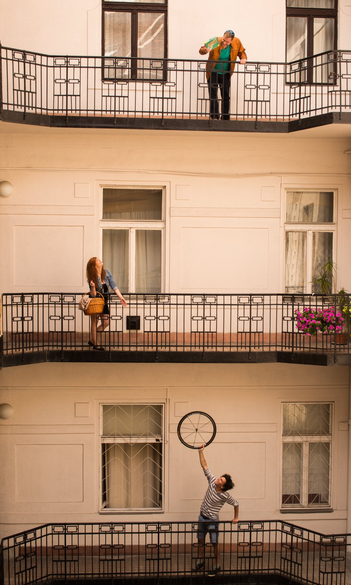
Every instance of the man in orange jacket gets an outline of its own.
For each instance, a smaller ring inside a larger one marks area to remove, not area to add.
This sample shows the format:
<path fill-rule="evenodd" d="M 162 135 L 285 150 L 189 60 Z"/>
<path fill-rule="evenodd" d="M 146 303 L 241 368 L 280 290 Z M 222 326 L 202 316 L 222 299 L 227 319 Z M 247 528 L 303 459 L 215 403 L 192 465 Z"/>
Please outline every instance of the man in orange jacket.
<path fill-rule="evenodd" d="M 229 120 L 230 94 L 230 85 L 231 77 L 233 73 L 236 59 L 239 57 L 241 64 L 245 64 L 247 60 L 247 56 L 244 48 L 240 40 L 235 37 L 235 33 L 231 30 L 227 30 L 222 37 L 218 37 L 219 45 L 212 50 L 204 45 L 200 48 L 199 53 L 203 55 L 210 53 L 206 67 L 206 77 L 208 82 L 210 101 L 210 118 L 219 120 L 218 87 L 220 88 L 222 105 L 221 112 L 223 120 Z"/>

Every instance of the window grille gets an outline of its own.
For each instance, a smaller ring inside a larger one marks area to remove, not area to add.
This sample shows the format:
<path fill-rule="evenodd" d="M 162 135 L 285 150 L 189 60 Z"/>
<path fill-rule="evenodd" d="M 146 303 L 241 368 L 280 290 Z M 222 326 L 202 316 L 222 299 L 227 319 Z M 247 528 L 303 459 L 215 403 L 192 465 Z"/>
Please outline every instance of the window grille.
<path fill-rule="evenodd" d="M 163 491 L 163 405 L 135 404 L 108 404 L 102 406 L 101 458 L 102 472 L 102 509 L 135 510 L 148 510 L 162 509 Z"/>
<path fill-rule="evenodd" d="M 283 450 L 282 473 L 282 507 L 300 507 L 305 508 L 330 506 L 331 452 L 332 428 L 332 404 L 285 403 L 283 407 Z"/>

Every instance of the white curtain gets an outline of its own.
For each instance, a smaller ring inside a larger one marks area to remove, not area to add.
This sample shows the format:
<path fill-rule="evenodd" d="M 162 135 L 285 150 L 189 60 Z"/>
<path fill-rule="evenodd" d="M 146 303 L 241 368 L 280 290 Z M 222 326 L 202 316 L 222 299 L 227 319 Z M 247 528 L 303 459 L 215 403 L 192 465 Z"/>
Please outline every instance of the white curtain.
<path fill-rule="evenodd" d="M 106 485 L 105 499 L 107 508 L 125 509 L 144 508 L 159 508 L 162 504 L 161 498 L 162 490 L 162 456 L 160 444 L 115 444 L 108 447 L 106 455 L 106 467 L 105 471 Z"/>
<path fill-rule="evenodd" d="M 282 485 L 283 503 L 292 504 L 301 503 L 302 464 L 303 457 L 302 452 L 302 444 L 296 443 L 283 443 Z"/>
<path fill-rule="evenodd" d="M 287 7 L 291 7 L 312 8 L 327 8 L 331 9 L 335 7 L 335 0 L 287 0 Z"/>
<path fill-rule="evenodd" d="M 309 503 L 326 504 L 329 502 L 329 480 L 330 458 L 330 447 L 329 443 L 324 443 L 311 443 L 309 446 L 309 460 L 308 495 Z"/>

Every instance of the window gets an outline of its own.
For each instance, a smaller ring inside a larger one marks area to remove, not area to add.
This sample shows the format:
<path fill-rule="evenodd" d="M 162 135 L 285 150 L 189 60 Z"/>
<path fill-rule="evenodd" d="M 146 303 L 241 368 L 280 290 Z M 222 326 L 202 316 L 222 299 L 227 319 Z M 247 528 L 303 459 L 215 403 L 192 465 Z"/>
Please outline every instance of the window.
<path fill-rule="evenodd" d="M 146 404 L 107 404 L 102 406 L 101 427 L 102 498 L 102 510 L 148 510 L 162 509 L 163 491 L 163 406 Z"/>
<path fill-rule="evenodd" d="M 315 508 L 330 507 L 331 454 L 332 414 L 332 404 L 285 403 L 283 407 L 283 450 L 282 473 L 282 507 Z"/>
<path fill-rule="evenodd" d="M 104 76 L 110 78 L 124 78 L 153 79 L 159 76 L 160 65 L 156 61 L 167 57 L 167 0 L 103 0 L 102 4 L 103 42 L 103 56 L 108 57 L 104 61 Z"/>
<path fill-rule="evenodd" d="M 286 37 L 286 61 L 290 63 L 298 60 L 302 60 L 298 67 L 292 67 L 292 81 L 308 83 L 334 83 L 335 79 L 333 58 L 320 54 L 337 49 L 337 0 L 286 0 L 286 14 L 287 18 Z"/>
<path fill-rule="evenodd" d="M 136 293 L 160 293 L 162 288 L 162 258 L 164 223 L 163 202 L 163 189 L 108 188 L 103 190 L 102 222 L 101 220 L 104 265 L 112 272 L 115 282 L 121 291 Z"/>
<path fill-rule="evenodd" d="M 288 191 L 286 197 L 285 249 L 285 292 L 290 293 L 320 293 L 316 285 L 312 285 L 312 279 L 318 276 L 321 268 L 329 261 L 334 261 L 334 254 L 335 225 L 334 221 L 335 211 L 335 192 L 303 191 Z"/>

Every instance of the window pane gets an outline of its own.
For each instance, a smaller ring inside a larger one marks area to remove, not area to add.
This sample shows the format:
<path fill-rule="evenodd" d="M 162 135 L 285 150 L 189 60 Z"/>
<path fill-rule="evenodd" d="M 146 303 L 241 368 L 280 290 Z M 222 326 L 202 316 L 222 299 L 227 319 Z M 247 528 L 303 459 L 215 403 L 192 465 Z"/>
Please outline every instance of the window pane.
<path fill-rule="evenodd" d="M 128 509 L 137 508 L 160 508 L 162 504 L 162 467 L 163 409 L 162 405 L 134 405 L 127 404 L 123 405 L 103 405 L 103 419 L 102 424 L 103 430 L 102 455 L 102 499 L 104 507 Z"/>
<path fill-rule="evenodd" d="M 138 221 L 145 220 L 162 220 L 162 190 L 130 189 L 103 189 L 103 219 L 128 220 L 134 220 Z"/>
<path fill-rule="evenodd" d="M 286 221 L 292 223 L 329 223 L 333 222 L 333 208 L 334 196 L 333 192 L 309 192 L 291 191 L 287 193 Z"/>
<path fill-rule="evenodd" d="M 290 404 L 283 404 L 283 436 L 305 436 L 320 435 L 329 436 L 331 433 L 331 408 L 330 404 L 311 404 L 294 403 Z"/>
<path fill-rule="evenodd" d="M 124 437 L 158 437 L 162 436 L 162 406 L 158 405 L 103 405 L 103 436 Z"/>
<path fill-rule="evenodd" d="M 298 443 L 284 443 L 283 445 L 282 492 L 282 504 L 301 504 L 302 467 L 302 462 L 303 458 L 302 453 L 302 445 Z"/>
<path fill-rule="evenodd" d="M 317 278 L 320 276 L 322 267 L 329 261 L 332 261 L 333 255 L 333 234 L 329 232 L 313 232 L 312 259 L 312 272 L 313 278 Z M 313 285 L 313 293 L 318 294 L 322 293 L 321 285 L 318 283 Z M 332 287 L 332 281 L 331 283 L 331 289 Z"/>
<path fill-rule="evenodd" d="M 104 55 L 106 56 L 131 57 L 131 14 L 127 12 L 104 12 Z"/>
<path fill-rule="evenodd" d="M 135 292 L 140 293 L 157 293 L 161 292 L 161 237 L 162 235 L 160 230 L 138 230 L 136 233 L 136 288 Z"/>
<path fill-rule="evenodd" d="M 165 26 L 164 28 L 165 17 L 165 13 L 139 13 L 138 18 L 138 58 L 164 58 L 164 38 Z"/>
<path fill-rule="evenodd" d="M 334 30 L 335 24 L 334 19 L 314 18 L 313 23 L 314 47 L 313 51 L 314 55 L 334 50 Z M 313 81 L 316 83 L 335 83 L 335 73 L 334 69 L 335 63 L 328 61 L 328 55 L 321 55 L 313 59 L 314 68 Z"/>
<path fill-rule="evenodd" d="M 102 471 L 103 503 L 106 508 L 132 509 L 157 508 L 162 508 L 162 443 L 152 444 L 138 443 L 136 444 L 124 444 L 102 445 Z"/>
<path fill-rule="evenodd" d="M 329 480 L 330 458 L 330 443 L 311 443 L 309 446 L 309 463 L 308 486 L 308 504 L 329 504 Z"/>
<path fill-rule="evenodd" d="M 296 60 L 303 59 L 307 56 L 307 18 L 297 17 L 287 17 L 287 62 L 291 62 Z"/>
<path fill-rule="evenodd" d="M 129 275 L 128 259 L 129 255 L 129 232 L 126 230 L 103 230 L 103 259 L 104 265 L 112 274 L 118 288 L 122 291 L 128 291 Z"/>
<path fill-rule="evenodd" d="M 322 53 L 323 52 L 332 50 L 334 47 L 334 19 L 315 18 L 313 22 L 314 28 L 313 34 L 314 38 L 314 54 Z"/>
<path fill-rule="evenodd" d="M 331 9 L 335 8 L 335 0 L 287 0 L 287 7 L 291 7 L 312 8 L 316 8 Z"/>
<path fill-rule="evenodd" d="M 289 293 L 306 292 L 306 266 L 307 234 L 304 232 L 291 232 L 286 233 L 285 265 L 285 290 Z"/>

